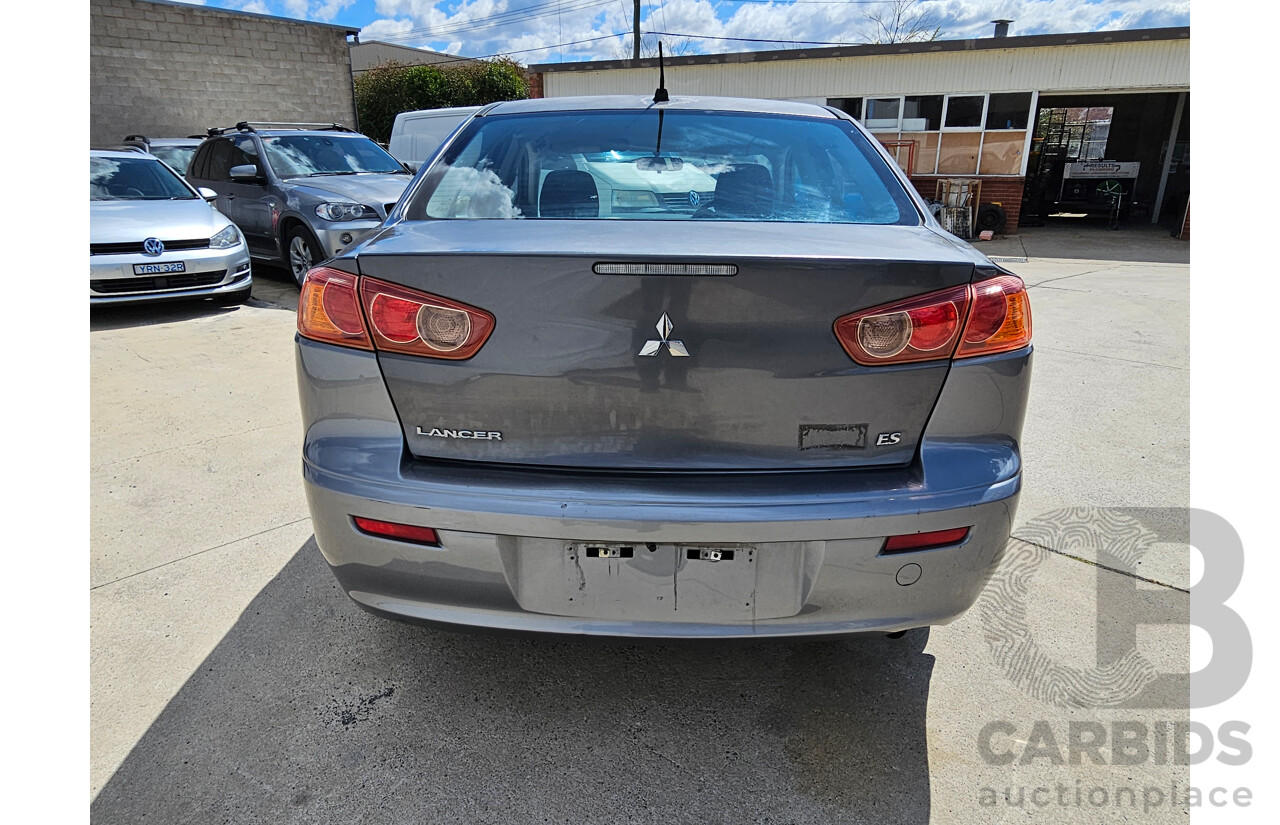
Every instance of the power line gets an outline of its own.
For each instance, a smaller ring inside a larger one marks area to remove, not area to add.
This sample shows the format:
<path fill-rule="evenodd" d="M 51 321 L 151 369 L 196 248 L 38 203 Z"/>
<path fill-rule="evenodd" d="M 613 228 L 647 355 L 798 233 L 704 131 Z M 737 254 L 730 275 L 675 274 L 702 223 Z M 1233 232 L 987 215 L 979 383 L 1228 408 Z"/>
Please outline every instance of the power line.
<path fill-rule="evenodd" d="M 680 37 L 695 39 L 760 43 L 769 43 L 789 45 L 813 45 L 836 46 L 858 45 L 846 42 L 822 41 L 763 39 L 702 35 L 683 33 L 652 31 L 646 31 L 645 34 L 652 34 L 661 36 Z"/>
<path fill-rule="evenodd" d="M 563 11 L 573 12 L 608 4 L 612 0 L 572 0 L 560 7 L 553 2 L 523 7 L 493 14 L 487 17 L 444 24 L 434 27 L 421 27 L 391 34 L 377 36 L 378 41 L 390 42 L 457 34 L 489 28 L 493 28 L 527 20 L 558 15 Z"/>
<path fill-rule="evenodd" d="M 492 58 L 507 57 L 513 55 L 546 50 L 550 51 L 558 48 L 583 44 L 624 36 L 631 32 L 616 32 L 616 33 L 562 43 L 541 46 L 517 50 L 509 50 L 491 54 L 472 57 L 457 57 L 446 60 L 441 60 L 425 65 L 434 66 L 480 61 Z"/>

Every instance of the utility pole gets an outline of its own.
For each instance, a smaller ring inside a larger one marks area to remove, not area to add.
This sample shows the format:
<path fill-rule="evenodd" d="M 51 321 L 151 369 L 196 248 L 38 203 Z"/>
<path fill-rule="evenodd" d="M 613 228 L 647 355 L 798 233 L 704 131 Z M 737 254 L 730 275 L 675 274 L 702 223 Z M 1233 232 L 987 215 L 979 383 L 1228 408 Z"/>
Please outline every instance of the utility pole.
<path fill-rule="evenodd" d="M 640 26 L 641 0 L 633 0 L 633 6 L 634 10 L 633 17 L 633 60 L 639 61 L 640 57 L 640 45 L 641 41 Z"/>

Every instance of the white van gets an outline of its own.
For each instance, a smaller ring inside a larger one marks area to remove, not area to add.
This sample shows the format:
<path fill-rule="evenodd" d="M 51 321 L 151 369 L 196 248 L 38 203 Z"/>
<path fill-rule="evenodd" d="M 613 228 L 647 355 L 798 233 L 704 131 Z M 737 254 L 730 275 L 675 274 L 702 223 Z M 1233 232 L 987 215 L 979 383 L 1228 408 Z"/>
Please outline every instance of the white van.
<path fill-rule="evenodd" d="M 415 171 L 441 144 L 457 128 L 482 107 L 475 106 L 432 109 L 400 113 L 396 116 L 388 145 L 389 153 Z"/>

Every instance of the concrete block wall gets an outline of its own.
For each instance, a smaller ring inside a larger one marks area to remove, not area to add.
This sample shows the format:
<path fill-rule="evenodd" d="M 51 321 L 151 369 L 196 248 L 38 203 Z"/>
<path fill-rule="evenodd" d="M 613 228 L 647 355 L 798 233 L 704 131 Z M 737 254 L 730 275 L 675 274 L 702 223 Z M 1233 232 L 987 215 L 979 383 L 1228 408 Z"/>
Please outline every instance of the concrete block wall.
<path fill-rule="evenodd" d="M 130 0 L 91 0 L 91 147 L 102 148 L 117 144 L 129 132 L 156 137 L 171 137 L 202 133 L 210 126 L 228 126 L 242 120 L 356 123 L 349 51 L 345 32 L 340 28 L 193 6 Z"/>

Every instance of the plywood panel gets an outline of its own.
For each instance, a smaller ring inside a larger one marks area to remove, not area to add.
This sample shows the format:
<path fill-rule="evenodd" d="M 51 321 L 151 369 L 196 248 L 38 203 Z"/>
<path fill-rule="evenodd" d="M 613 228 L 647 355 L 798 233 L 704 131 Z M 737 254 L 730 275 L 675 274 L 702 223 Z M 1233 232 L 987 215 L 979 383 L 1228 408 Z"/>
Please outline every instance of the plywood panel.
<path fill-rule="evenodd" d="M 982 136 L 980 132 L 942 133 L 938 167 L 939 174 L 956 174 L 971 175 L 977 172 L 979 146 Z"/>
<path fill-rule="evenodd" d="M 987 131 L 982 145 L 980 175 L 1012 175 L 1021 173 L 1022 153 L 1024 148 L 1026 135 L 1026 131 Z"/>
<path fill-rule="evenodd" d="M 916 140 L 914 164 L 915 168 L 911 170 L 911 174 L 933 174 L 936 166 L 939 142 L 939 132 L 921 132 L 919 133 L 902 133 L 902 139 Z"/>

